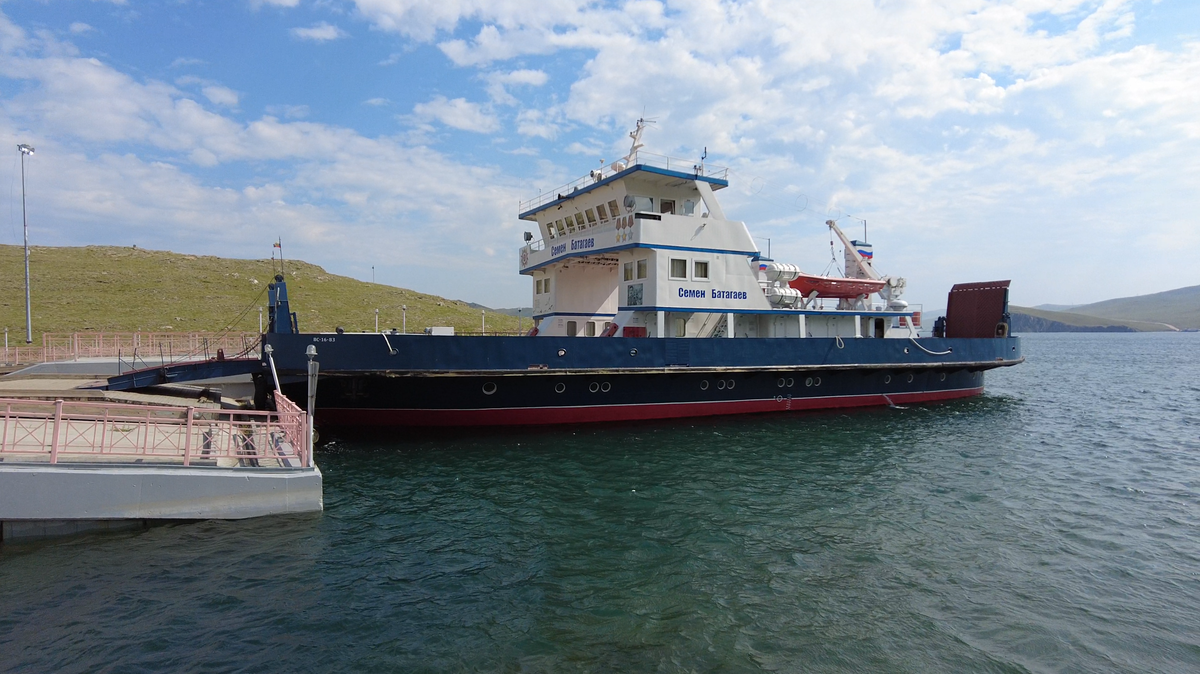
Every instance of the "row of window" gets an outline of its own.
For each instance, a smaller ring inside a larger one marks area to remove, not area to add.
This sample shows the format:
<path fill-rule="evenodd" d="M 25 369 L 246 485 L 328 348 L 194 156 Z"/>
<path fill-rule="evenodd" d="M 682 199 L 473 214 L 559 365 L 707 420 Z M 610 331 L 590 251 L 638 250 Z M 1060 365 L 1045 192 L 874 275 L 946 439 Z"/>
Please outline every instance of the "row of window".
<path fill-rule="evenodd" d="M 648 259 L 639 259 L 641 260 L 626 262 L 623 266 L 623 281 L 629 281 L 646 279 L 648 275 Z M 674 280 L 688 280 L 688 260 L 672 258 L 669 263 L 669 279 Z M 709 280 L 709 262 L 705 260 L 694 260 L 692 264 L 691 280 Z"/>
<path fill-rule="evenodd" d="M 685 259 L 674 259 L 670 259 L 669 270 L 669 277 L 673 280 L 688 280 L 688 261 Z M 709 280 L 709 261 L 695 260 L 692 265 L 692 280 Z"/>
<path fill-rule="evenodd" d="M 607 329 L 613 324 L 610 322 L 602 322 L 602 330 L 600 327 L 601 323 L 597 321 L 586 321 L 584 324 L 584 336 L 593 337 Z M 566 321 L 566 334 L 571 337 L 579 336 L 578 325 L 576 321 Z"/>
<path fill-rule="evenodd" d="M 535 279 L 535 294 L 542 294 L 549 293 L 551 288 L 551 280 L 549 277 L 544 279 Z"/>
<path fill-rule="evenodd" d="M 616 218 L 619 214 L 618 203 L 614 200 L 610 200 L 607 205 L 601 204 L 558 220 L 548 225 L 548 232 L 551 239 L 566 236 L 606 222 L 612 218 Z"/>

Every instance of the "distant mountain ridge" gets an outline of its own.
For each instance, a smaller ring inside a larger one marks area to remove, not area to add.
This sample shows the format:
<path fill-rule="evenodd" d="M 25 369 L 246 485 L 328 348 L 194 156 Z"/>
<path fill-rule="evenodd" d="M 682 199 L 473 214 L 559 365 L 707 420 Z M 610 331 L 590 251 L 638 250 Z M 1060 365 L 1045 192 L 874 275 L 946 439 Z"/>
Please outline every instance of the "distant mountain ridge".
<path fill-rule="evenodd" d="M 1200 329 L 1200 286 L 1191 286 L 1148 295 L 1120 298 L 1084 305 L 1042 305 L 1032 308 L 1013 305 L 1009 308 L 1013 318 L 1013 332 L 1080 332 L 1170 331 L 1186 329 Z M 1064 310 L 1046 310 L 1052 306 L 1070 307 Z"/>
<path fill-rule="evenodd" d="M 1147 295 L 1113 299 L 1074 307 L 1067 312 L 1103 318 L 1164 323 L 1182 329 L 1200 329 L 1200 285 L 1196 285 Z"/>

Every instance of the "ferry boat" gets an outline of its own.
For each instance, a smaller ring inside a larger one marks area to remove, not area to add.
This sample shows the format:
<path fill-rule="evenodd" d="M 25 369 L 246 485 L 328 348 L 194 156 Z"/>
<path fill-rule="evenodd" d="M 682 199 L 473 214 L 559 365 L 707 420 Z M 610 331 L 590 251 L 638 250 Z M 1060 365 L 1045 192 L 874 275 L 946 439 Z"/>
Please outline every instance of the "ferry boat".
<path fill-rule="evenodd" d="M 263 363 L 256 376 L 261 405 L 279 388 L 292 400 L 306 399 L 308 362 L 314 358 L 321 370 L 315 400 L 318 425 L 473 426 L 561 424 L 807 410 L 939 401 L 982 394 L 985 370 L 1022 363 L 1020 339 L 1009 334 L 1008 281 L 956 285 L 932 336 L 920 337 L 921 312 L 904 301 L 905 279 L 876 272 L 869 243 L 848 239 L 834 221 L 826 223 L 846 248 L 841 276 L 817 276 L 763 256 L 744 222 L 728 219 L 715 194 L 729 185 L 727 169 L 646 153 L 641 142 L 646 124 L 639 119 L 628 155 L 618 161 L 520 205 L 518 218 L 531 224 L 517 255 L 519 273 L 531 278 L 535 326 L 524 336 L 453 335 L 438 329 L 425 334 L 299 333 L 282 276 L 269 286 L 269 331 L 263 335 Z"/>

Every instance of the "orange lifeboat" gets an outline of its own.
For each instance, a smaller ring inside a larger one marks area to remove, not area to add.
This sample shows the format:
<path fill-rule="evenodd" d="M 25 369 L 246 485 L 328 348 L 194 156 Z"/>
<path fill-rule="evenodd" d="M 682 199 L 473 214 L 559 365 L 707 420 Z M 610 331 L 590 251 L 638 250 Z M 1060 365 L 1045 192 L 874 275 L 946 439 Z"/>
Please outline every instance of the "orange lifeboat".
<path fill-rule="evenodd" d="M 789 282 L 790 287 L 799 291 L 807 298 L 816 290 L 817 297 L 851 299 L 879 292 L 888 282 L 884 280 L 854 279 L 818 276 L 801 273 L 796 279 Z"/>

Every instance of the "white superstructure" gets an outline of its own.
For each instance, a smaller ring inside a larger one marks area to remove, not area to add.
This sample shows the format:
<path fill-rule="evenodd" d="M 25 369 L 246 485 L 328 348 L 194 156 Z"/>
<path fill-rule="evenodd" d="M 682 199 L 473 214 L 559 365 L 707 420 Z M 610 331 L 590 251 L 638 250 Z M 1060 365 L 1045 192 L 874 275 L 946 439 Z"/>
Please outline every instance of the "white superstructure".
<path fill-rule="evenodd" d="M 839 301 L 828 309 L 815 291 L 806 296 L 788 284 L 803 276 L 799 268 L 764 258 L 744 222 L 727 219 L 714 193 L 728 186 L 727 169 L 640 152 L 644 122 L 639 120 L 630 152 L 625 158 L 574 182 L 521 205 L 520 219 L 537 223 L 537 234 L 530 232 L 519 254 L 521 272 L 534 280 L 533 307 L 537 335 L 657 337 L 916 337 L 912 312 L 899 298 L 904 279 L 887 278 L 882 301 L 872 305 L 869 294 Z M 847 249 L 846 277 L 880 279 L 854 246 Z"/>

